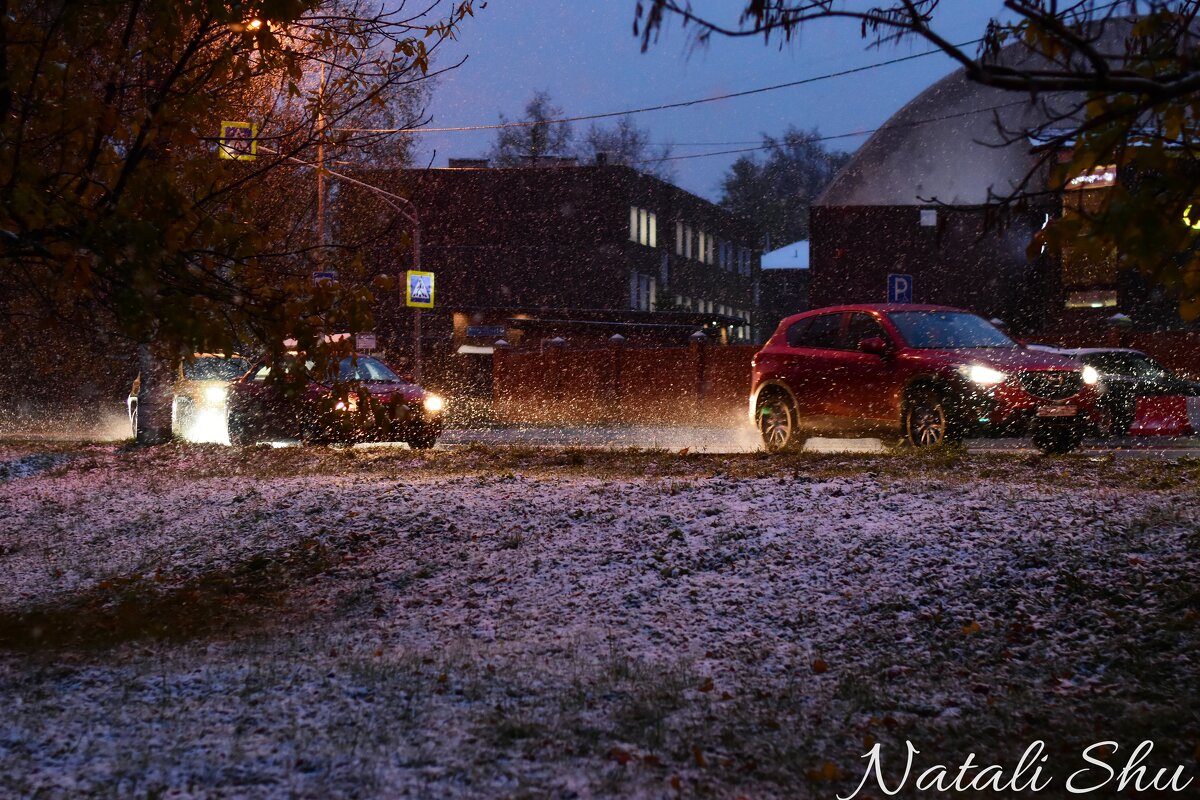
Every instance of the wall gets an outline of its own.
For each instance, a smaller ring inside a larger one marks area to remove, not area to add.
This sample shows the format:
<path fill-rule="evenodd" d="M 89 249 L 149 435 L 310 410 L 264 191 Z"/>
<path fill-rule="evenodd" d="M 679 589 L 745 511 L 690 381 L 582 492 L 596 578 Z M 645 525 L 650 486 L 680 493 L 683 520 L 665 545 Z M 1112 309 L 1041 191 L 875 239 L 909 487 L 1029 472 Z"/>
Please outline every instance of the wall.
<path fill-rule="evenodd" d="M 745 418 L 750 382 L 750 362 L 758 346 L 714 346 L 693 344 L 687 347 L 639 348 L 616 346 L 595 349 L 547 348 L 541 352 L 529 350 L 497 350 L 493 359 L 494 414 L 498 422 L 538 424 L 608 424 L 631 423 L 687 424 L 736 424 Z"/>

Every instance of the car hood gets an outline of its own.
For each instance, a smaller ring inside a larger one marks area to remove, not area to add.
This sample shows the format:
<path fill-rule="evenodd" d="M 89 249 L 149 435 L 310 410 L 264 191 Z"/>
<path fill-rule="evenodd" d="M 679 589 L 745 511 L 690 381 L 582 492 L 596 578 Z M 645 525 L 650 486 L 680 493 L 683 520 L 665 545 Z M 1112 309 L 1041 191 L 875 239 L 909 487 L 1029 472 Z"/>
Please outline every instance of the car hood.
<path fill-rule="evenodd" d="M 980 364 L 1005 372 L 1014 372 L 1036 370 L 1063 370 L 1078 371 L 1082 369 L 1082 365 L 1072 359 L 1051 353 L 1021 348 L 960 348 L 941 350 L 912 350 L 911 353 L 931 364 L 936 364 L 949 367 Z"/>
<path fill-rule="evenodd" d="M 366 383 L 361 385 L 375 398 L 384 398 L 400 397 L 407 403 L 420 403 L 428 393 L 418 385 L 407 383 Z"/>

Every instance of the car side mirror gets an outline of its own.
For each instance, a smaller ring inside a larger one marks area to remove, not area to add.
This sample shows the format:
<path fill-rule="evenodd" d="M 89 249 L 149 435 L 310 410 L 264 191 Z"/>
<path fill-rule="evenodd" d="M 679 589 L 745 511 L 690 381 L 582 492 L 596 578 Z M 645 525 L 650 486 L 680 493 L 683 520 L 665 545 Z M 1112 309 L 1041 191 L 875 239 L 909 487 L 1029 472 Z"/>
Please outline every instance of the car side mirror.
<path fill-rule="evenodd" d="M 858 344 L 858 350 L 864 353 L 881 356 L 887 355 L 890 350 L 887 341 L 881 337 L 871 337 L 860 340 Z"/>

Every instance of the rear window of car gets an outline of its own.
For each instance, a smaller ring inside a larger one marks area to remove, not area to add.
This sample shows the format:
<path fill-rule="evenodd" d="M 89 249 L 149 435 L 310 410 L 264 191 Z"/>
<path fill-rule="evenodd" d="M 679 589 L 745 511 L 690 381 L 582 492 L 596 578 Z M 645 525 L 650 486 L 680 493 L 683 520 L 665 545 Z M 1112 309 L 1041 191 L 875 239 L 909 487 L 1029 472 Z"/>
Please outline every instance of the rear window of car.
<path fill-rule="evenodd" d="M 986 348 L 1017 348 L 1016 343 L 991 323 L 974 314 L 962 312 L 918 311 L 890 312 L 888 316 L 911 348 L 923 349 Z"/>
<path fill-rule="evenodd" d="M 842 314 L 836 313 L 814 317 L 804 321 L 808 323 L 798 334 L 793 342 L 789 333 L 789 344 L 795 347 L 820 348 L 826 349 L 842 347 L 840 333 Z"/>

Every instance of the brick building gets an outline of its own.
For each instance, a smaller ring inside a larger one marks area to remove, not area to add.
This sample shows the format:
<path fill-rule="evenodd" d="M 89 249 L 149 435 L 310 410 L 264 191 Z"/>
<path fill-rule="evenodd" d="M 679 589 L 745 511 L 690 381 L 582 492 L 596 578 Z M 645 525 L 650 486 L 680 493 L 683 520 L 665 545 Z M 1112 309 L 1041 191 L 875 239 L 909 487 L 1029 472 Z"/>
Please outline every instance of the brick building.
<path fill-rule="evenodd" d="M 599 343 L 619 332 L 631 344 L 683 344 L 699 328 L 715 343 L 748 343 L 759 340 L 758 253 L 746 223 L 709 202 L 672 185 L 623 166 L 564 163 L 516 168 L 490 168 L 480 161 L 451 161 L 451 168 L 367 173 L 365 180 L 409 198 L 421 222 L 421 268 L 436 273 L 436 308 L 422 313 L 422 360 L 438 365 L 438 380 L 481 384 L 486 367 L 483 361 L 499 338 L 518 348 L 539 346 L 548 339 L 562 336 L 572 347 Z M 381 334 L 402 352 L 411 342 L 411 311 L 392 307 L 381 309 Z M 410 267 L 412 255 L 406 248 L 386 248 L 372 258 L 398 272 Z M 363 213 L 363 208 L 345 204 L 350 213 Z M 397 235 L 406 224 L 397 220 Z M 450 386 L 463 392 L 472 387 Z"/>

